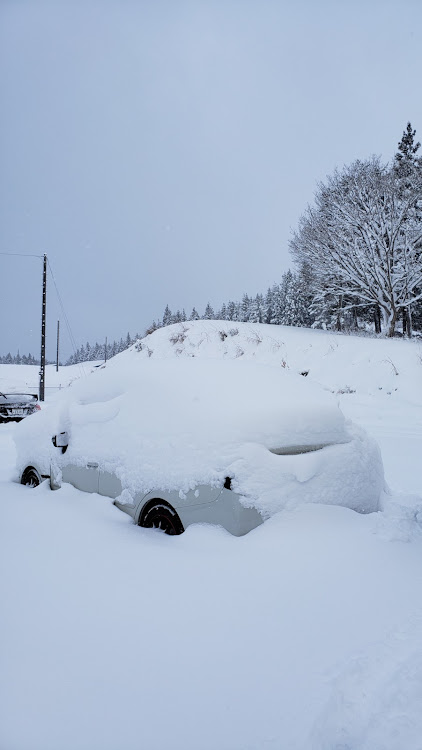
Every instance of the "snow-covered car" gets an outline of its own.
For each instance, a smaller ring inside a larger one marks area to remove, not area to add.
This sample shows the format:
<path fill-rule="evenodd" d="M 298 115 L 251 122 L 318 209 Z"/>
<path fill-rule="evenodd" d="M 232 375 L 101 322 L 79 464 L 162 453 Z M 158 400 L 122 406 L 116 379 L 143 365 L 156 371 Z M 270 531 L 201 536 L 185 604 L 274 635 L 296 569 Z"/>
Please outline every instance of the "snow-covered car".
<path fill-rule="evenodd" d="M 33 394 L 11 393 L 4 393 L 0 392 L 0 423 L 13 421 L 17 422 L 34 413 L 40 409 L 40 405 L 38 403 L 38 396 Z"/>
<path fill-rule="evenodd" d="M 140 526 L 162 528 L 167 534 L 178 534 L 194 523 L 219 524 L 234 535 L 241 536 L 278 511 L 306 502 L 342 505 L 364 513 L 378 510 L 384 486 L 383 468 L 378 447 L 368 435 L 344 418 L 333 395 L 297 374 L 292 374 L 281 368 L 228 360 L 173 359 L 145 360 L 133 349 L 118 355 L 103 368 L 78 381 L 38 415 L 18 426 L 15 433 L 18 478 L 23 484 L 34 486 L 47 479 L 54 490 L 64 481 L 86 492 L 95 492 L 113 499 L 116 506 L 130 515 Z"/>

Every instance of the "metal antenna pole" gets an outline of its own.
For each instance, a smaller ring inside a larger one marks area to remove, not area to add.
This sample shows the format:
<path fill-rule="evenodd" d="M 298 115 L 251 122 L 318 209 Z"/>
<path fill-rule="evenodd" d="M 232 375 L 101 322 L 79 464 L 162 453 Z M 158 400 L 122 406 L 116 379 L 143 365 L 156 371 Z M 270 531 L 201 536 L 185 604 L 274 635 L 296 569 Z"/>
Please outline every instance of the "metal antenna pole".
<path fill-rule="evenodd" d="M 58 372 L 59 368 L 59 340 L 60 326 L 60 322 L 58 319 L 57 324 L 57 343 L 56 362 L 56 372 Z"/>
<path fill-rule="evenodd" d="M 45 350 L 46 328 L 46 292 L 47 270 L 47 255 L 44 253 L 43 260 L 43 281 L 42 304 L 41 341 L 40 373 L 39 390 L 39 400 L 44 402 L 45 398 Z"/>

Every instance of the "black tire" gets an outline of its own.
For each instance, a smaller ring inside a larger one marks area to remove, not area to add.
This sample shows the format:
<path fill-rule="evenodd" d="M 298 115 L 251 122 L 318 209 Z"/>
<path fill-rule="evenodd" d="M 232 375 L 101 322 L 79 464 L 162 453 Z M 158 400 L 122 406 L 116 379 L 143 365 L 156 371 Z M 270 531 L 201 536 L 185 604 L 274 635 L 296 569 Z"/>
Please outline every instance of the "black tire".
<path fill-rule="evenodd" d="M 23 472 L 21 480 L 21 484 L 34 488 L 41 484 L 41 478 L 37 471 L 33 467 L 29 467 Z"/>
<path fill-rule="evenodd" d="M 161 500 L 155 500 L 146 507 L 142 513 L 139 521 L 139 525 L 146 528 L 154 528 L 162 530 L 165 534 L 172 535 L 178 535 L 184 532 L 183 525 L 177 513 L 172 506 L 165 501 Z"/>

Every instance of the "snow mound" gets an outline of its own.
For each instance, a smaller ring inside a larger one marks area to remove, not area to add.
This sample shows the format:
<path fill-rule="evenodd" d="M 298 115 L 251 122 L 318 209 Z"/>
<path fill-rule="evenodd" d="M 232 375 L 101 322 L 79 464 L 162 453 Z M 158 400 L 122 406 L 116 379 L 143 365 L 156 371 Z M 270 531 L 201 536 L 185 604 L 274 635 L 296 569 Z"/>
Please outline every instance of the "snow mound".
<path fill-rule="evenodd" d="M 408 393 L 414 393 L 420 379 L 422 349 L 420 343 L 396 339 L 350 336 L 340 333 L 287 326 L 212 320 L 200 320 L 180 323 L 158 329 L 133 345 L 143 358 L 182 358 L 187 357 L 249 360 L 284 368 L 296 373 L 303 373 L 310 379 L 320 383 L 335 393 L 342 394 L 364 393 L 393 395 L 400 388 Z"/>

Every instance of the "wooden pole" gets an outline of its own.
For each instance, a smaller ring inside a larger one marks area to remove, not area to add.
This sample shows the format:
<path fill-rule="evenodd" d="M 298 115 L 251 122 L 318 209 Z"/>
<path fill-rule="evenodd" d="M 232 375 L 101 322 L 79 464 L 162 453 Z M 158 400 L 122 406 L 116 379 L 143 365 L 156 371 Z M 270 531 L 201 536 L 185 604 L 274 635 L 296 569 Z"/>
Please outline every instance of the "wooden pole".
<path fill-rule="evenodd" d="M 39 392 L 39 401 L 45 401 L 45 366 L 46 326 L 46 292 L 47 270 L 47 255 L 44 253 L 43 260 L 43 280 L 42 303 L 41 339 L 40 373 Z"/>
<path fill-rule="evenodd" d="M 56 372 L 58 372 L 59 368 L 59 342 L 60 326 L 60 322 L 58 319 L 57 324 L 57 342 L 56 361 Z"/>

